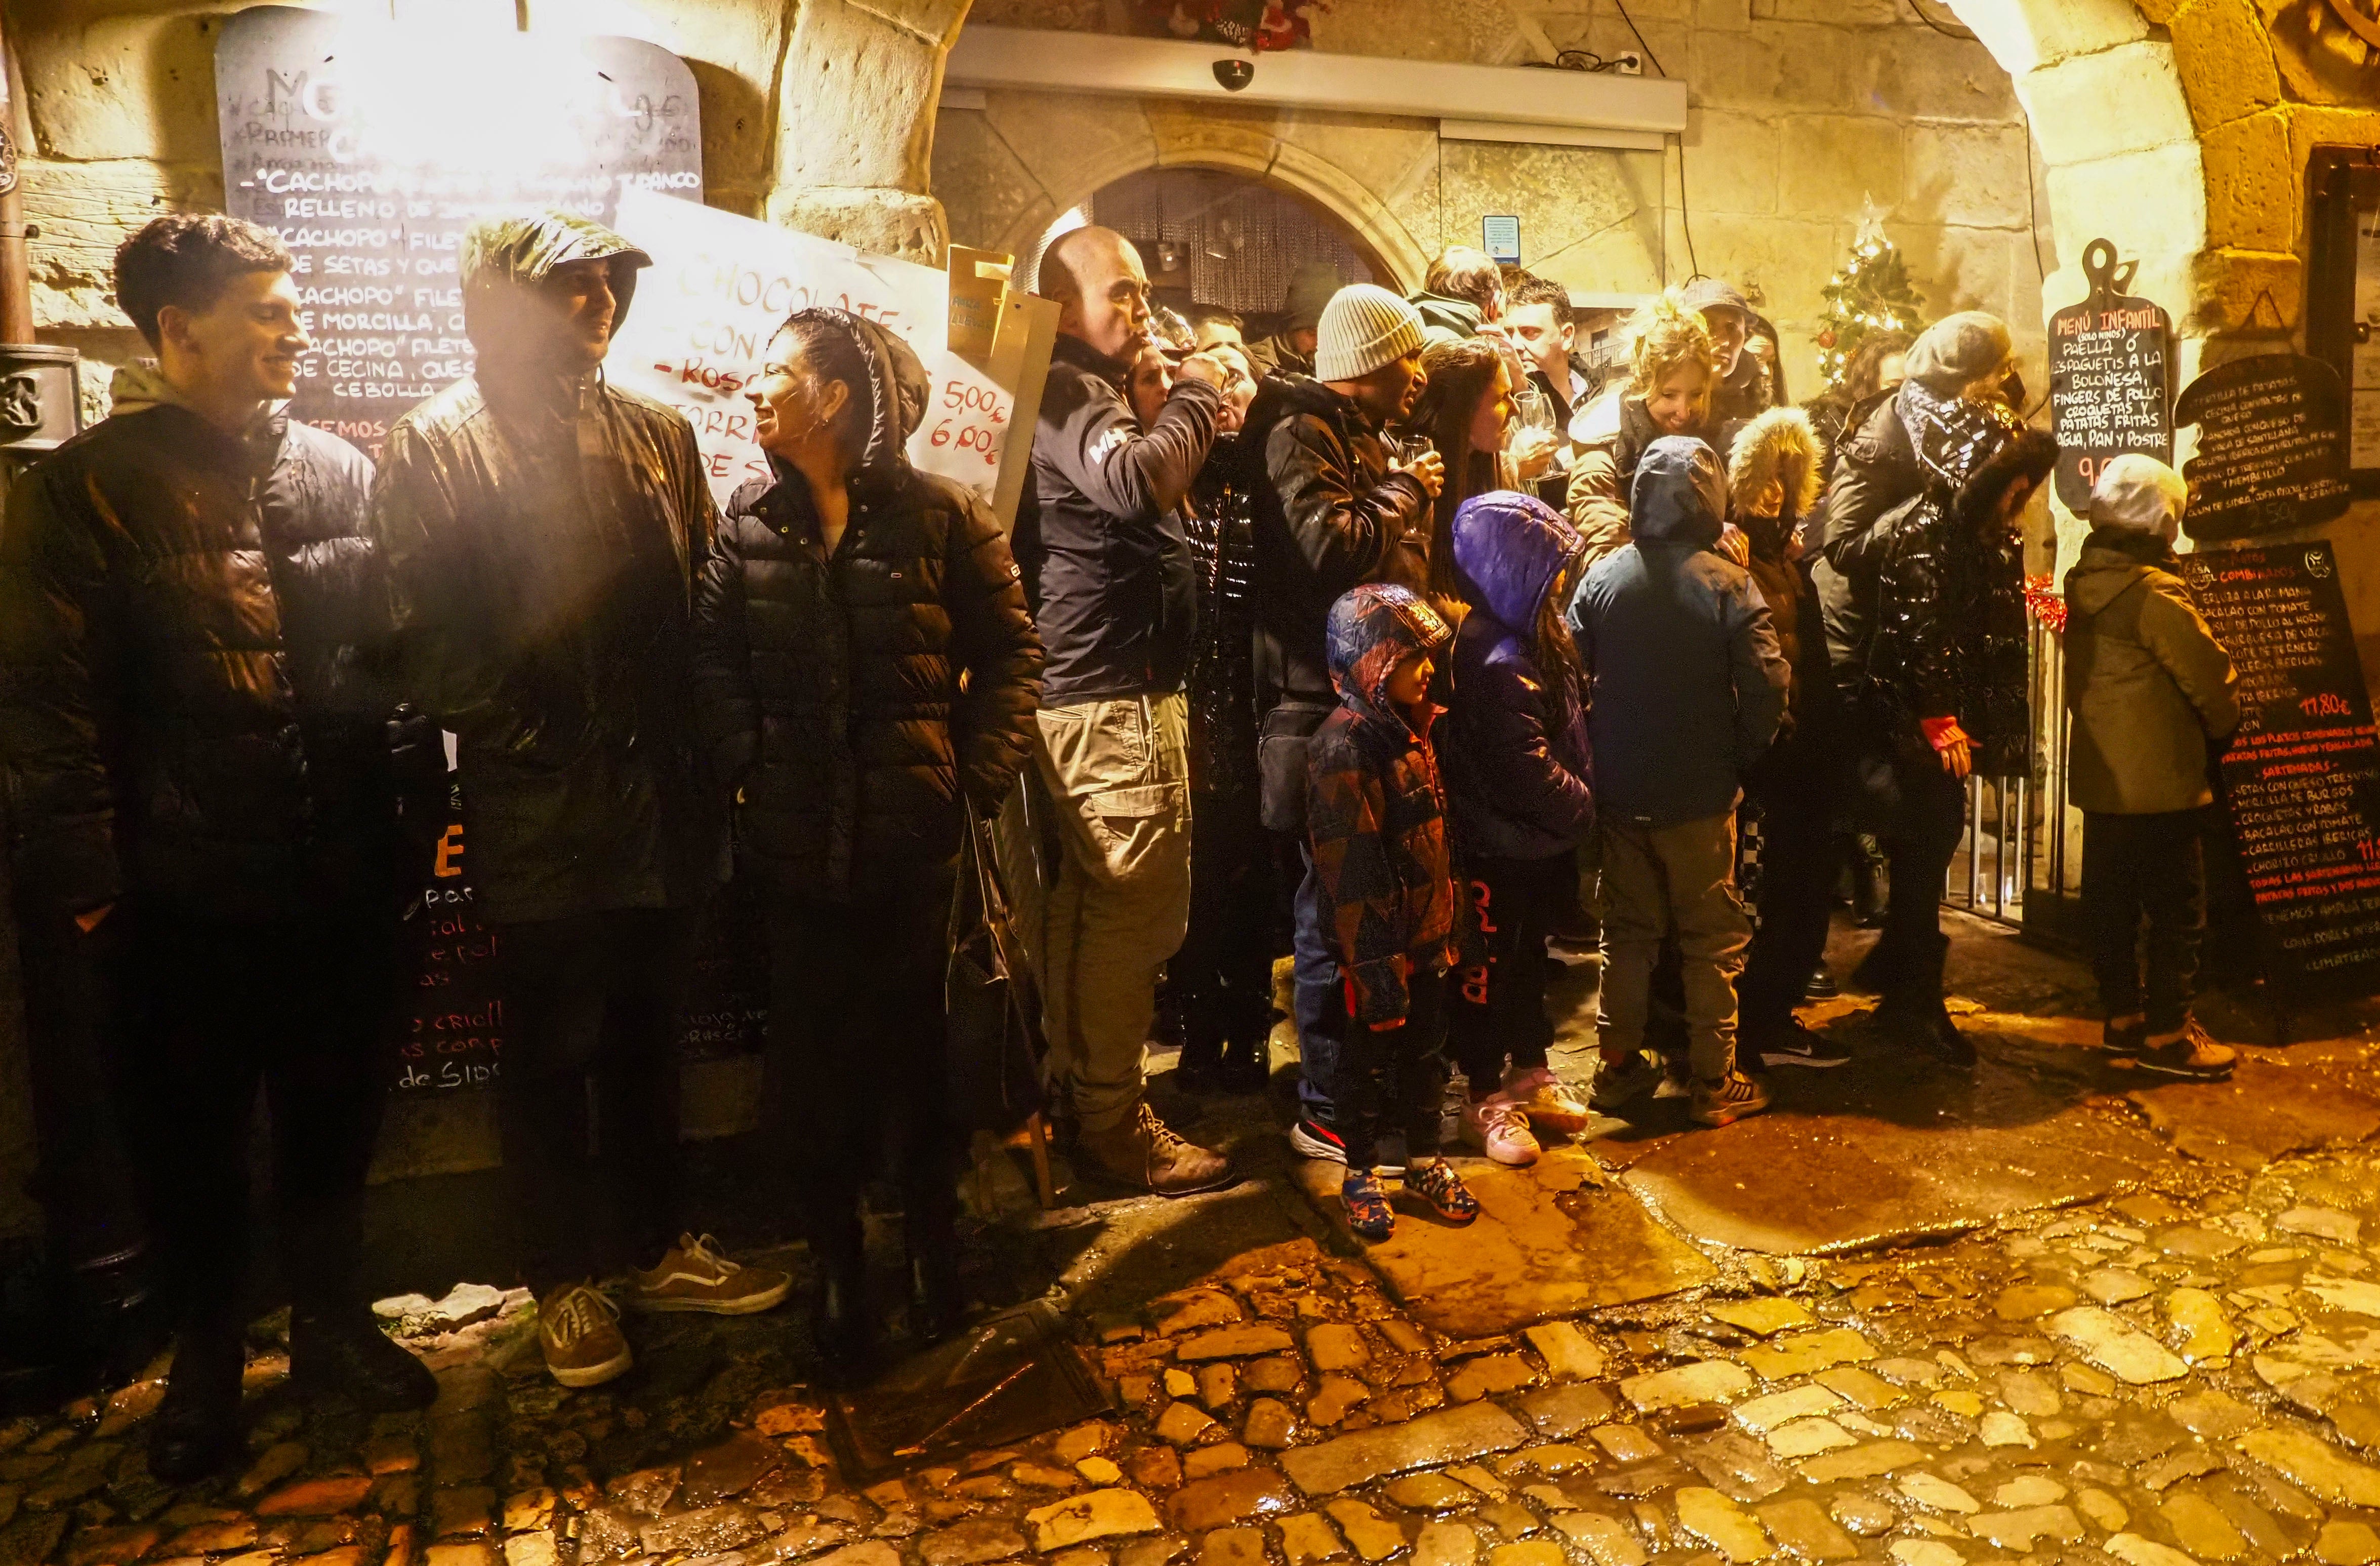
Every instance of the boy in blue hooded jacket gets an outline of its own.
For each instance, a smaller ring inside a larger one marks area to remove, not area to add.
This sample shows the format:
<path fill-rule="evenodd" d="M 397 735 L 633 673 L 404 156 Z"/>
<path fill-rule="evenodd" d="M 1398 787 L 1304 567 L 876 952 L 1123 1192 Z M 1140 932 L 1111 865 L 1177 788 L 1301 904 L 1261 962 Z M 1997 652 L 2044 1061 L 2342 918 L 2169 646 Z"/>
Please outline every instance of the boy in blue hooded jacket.
<path fill-rule="evenodd" d="M 1682 954 L 1695 1123 L 1718 1127 L 1767 1108 L 1767 1092 L 1735 1070 L 1736 977 L 1742 970 L 1751 930 L 1733 881 L 1735 813 L 1744 774 L 1769 747 L 1784 713 L 1791 676 L 1764 601 L 1747 571 L 1717 552 L 1727 508 L 1724 468 L 1709 445 L 1689 436 L 1657 439 L 1639 460 L 1630 501 L 1633 542 L 1596 564 L 1572 603 L 1569 618 L 1591 681 L 1589 732 L 1595 756 L 1605 902 L 1597 1108 L 1618 1108 L 1658 1086 L 1660 1071 L 1643 1050 L 1652 971 L 1664 937 L 1674 937 Z"/>
<path fill-rule="evenodd" d="M 1410 589 L 1366 584 L 1336 600 L 1327 620 L 1327 665 L 1341 700 L 1308 743 L 1306 823 L 1330 949 L 1339 977 L 1321 1025 L 1336 1044 L 1332 1090 L 1347 1152 L 1342 1195 L 1350 1230 L 1366 1240 L 1388 1239 L 1395 1220 L 1375 1171 L 1378 1132 L 1391 1082 L 1406 1140 L 1405 1189 L 1447 1222 L 1469 1223 L 1478 1205 L 1439 1152 L 1444 975 L 1452 960 L 1456 902 L 1445 830 L 1445 796 L 1428 732 L 1438 710 L 1427 697 L 1434 658 L 1451 639 L 1444 621 Z"/>

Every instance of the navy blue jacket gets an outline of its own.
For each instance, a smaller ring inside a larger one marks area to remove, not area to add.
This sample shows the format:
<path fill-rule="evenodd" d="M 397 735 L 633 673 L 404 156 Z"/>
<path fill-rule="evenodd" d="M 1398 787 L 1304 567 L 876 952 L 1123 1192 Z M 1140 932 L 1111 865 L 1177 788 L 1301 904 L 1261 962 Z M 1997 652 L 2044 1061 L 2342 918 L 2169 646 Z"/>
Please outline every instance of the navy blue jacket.
<path fill-rule="evenodd" d="M 1533 632 L 1542 607 L 1562 573 L 1583 557 L 1586 542 L 1563 516 L 1532 496 L 1495 491 L 1464 501 L 1452 520 L 1451 551 L 1459 589 L 1471 609 L 1455 637 L 1452 654 L 1452 698 L 1442 729 L 1441 754 L 1459 850 L 1467 856 L 1533 860 L 1568 852 L 1592 829 L 1595 812 L 1585 705 L 1567 668 L 1540 669 L 1532 655 Z"/>
<path fill-rule="evenodd" d="M 1013 541 L 1046 657 L 1041 703 L 1049 707 L 1180 690 L 1194 643 L 1197 582 L 1180 509 L 1214 441 L 1220 402 L 1217 389 L 1197 381 L 1179 381 L 1149 430 L 1141 431 L 1122 393 L 1126 368 L 1100 356 L 1076 337 L 1060 335 L 1039 408 L 1025 500 Z"/>
<path fill-rule="evenodd" d="M 1591 682 L 1589 730 L 1596 759 L 1598 805 L 1607 816 L 1660 828 L 1722 815 L 1734 807 L 1743 774 L 1768 747 L 1784 712 L 1791 677 L 1765 603 L 1748 573 L 1713 550 L 1723 530 L 1724 479 L 1718 458 L 1706 444 L 1690 437 L 1667 436 L 1653 443 L 1637 464 L 1631 501 L 1632 542 L 1595 564 L 1572 601 L 1568 615 Z"/>

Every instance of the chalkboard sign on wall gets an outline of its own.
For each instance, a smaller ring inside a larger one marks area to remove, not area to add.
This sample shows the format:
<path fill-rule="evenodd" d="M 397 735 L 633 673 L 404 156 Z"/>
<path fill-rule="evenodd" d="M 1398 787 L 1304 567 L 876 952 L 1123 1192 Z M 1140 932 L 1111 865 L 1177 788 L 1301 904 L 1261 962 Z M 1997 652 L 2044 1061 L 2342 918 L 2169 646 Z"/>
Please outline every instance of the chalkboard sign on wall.
<path fill-rule="evenodd" d="M 262 5 L 227 18 L 215 55 L 227 212 L 274 230 L 290 248 L 314 350 L 302 366 L 292 416 L 346 437 L 377 459 L 390 425 L 417 402 L 468 373 L 473 359 L 463 329 L 457 265 L 461 235 L 479 218 L 554 206 L 609 223 L 625 188 L 658 189 L 699 203 L 703 193 L 698 103 L 691 71 L 675 55 L 642 41 L 607 36 L 569 39 L 488 31 L 464 39 L 334 14 Z"/>
<path fill-rule="evenodd" d="M 2104 238 L 2090 242 L 2082 262 L 2091 288 L 2085 301 L 2053 312 L 2048 336 L 2053 431 L 2062 447 L 2056 472 L 2056 492 L 2070 511 L 2085 512 L 2092 487 L 2106 462 L 2121 454 L 2143 454 L 2169 464 L 2173 454 L 2168 315 L 2148 299 L 2125 295 L 2137 263 L 2117 269 L 2115 246 Z"/>
<path fill-rule="evenodd" d="M 2290 1001 L 2380 992 L 2380 746 L 2330 544 L 2313 542 L 2194 552 L 2184 558 L 2183 572 L 2204 615 L 2239 666 L 2242 725 L 2222 759 L 2221 772 L 2233 833 L 2253 900 L 2263 971 L 2268 985 Z"/>
<path fill-rule="evenodd" d="M 2182 467 L 2192 493 L 2183 526 L 2194 540 L 2228 540 L 2288 531 L 2330 520 L 2344 512 L 2350 502 L 2344 389 L 2335 370 L 2321 360 L 2293 354 L 2272 354 L 2234 360 L 2199 377 L 2184 391 L 2174 410 L 2177 426 L 2200 426 L 2197 452 Z"/>

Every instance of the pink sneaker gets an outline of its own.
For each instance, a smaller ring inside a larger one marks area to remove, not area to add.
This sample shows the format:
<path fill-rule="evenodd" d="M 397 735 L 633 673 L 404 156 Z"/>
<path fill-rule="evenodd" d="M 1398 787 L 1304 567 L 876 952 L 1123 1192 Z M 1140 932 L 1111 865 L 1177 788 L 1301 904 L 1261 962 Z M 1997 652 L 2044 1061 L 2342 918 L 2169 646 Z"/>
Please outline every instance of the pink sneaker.
<path fill-rule="evenodd" d="M 1527 1113 L 1500 1095 L 1465 1102 L 1461 1114 L 1464 1139 L 1480 1149 L 1490 1161 L 1512 1167 L 1532 1166 L 1540 1157 L 1540 1147 L 1529 1127 Z"/>
<path fill-rule="evenodd" d="M 1575 1090 L 1563 1084 L 1548 1067 L 1512 1071 L 1506 1076 L 1500 1098 L 1521 1108 L 1532 1127 L 1573 1135 L 1586 1128 L 1592 1111 Z"/>

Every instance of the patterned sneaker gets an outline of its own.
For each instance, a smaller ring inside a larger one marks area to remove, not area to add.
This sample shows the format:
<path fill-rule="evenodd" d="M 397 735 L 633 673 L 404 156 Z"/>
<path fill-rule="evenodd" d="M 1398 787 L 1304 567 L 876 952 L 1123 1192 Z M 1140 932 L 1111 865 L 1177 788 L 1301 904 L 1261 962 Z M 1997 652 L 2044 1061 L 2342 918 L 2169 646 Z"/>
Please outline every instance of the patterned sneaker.
<path fill-rule="evenodd" d="M 1451 1226 L 1465 1226 L 1476 1220 L 1482 1208 L 1447 1159 L 1439 1158 L 1409 1165 L 1403 1183 L 1405 1192 L 1422 1201 L 1435 1217 Z"/>
<path fill-rule="evenodd" d="M 1509 1072 L 1498 1097 L 1519 1107 L 1526 1114 L 1530 1126 L 1572 1135 L 1585 1129 L 1592 1113 L 1587 1104 L 1547 1066 Z"/>
<path fill-rule="evenodd" d="M 1466 1101 L 1462 1109 L 1462 1125 L 1465 1140 L 1481 1150 L 1492 1162 L 1513 1167 L 1526 1167 L 1535 1163 L 1540 1155 L 1540 1147 L 1529 1128 L 1529 1118 L 1519 1107 L 1498 1097 Z"/>
<path fill-rule="evenodd" d="M 1760 1112 L 1769 1107 L 1770 1099 L 1766 1089 L 1739 1072 L 1732 1071 L 1715 1082 L 1697 1081 L 1693 1087 L 1691 1118 L 1696 1124 L 1717 1128 Z"/>
<path fill-rule="evenodd" d="M 791 1288 L 791 1274 L 781 1270 L 739 1266 L 722 1256 L 711 1235 L 685 1234 L 651 1270 L 632 1272 L 631 1307 L 640 1313 L 691 1312 L 742 1316 L 765 1311 L 780 1304 Z"/>
<path fill-rule="evenodd" d="M 1639 1050 L 1616 1066 L 1607 1062 L 1600 1062 L 1590 1088 L 1589 1104 L 1597 1112 L 1615 1114 L 1639 1100 L 1656 1093 L 1664 1079 L 1661 1069 L 1648 1053 Z"/>
<path fill-rule="evenodd" d="M 539 1341 L 547 1368 L 559 1384 L 574 1389 L 596 1386 L 625 1373 L 633 1364 L 632 1354 L 618 1326 L 616 1306 L 587 1282 L 563 1285 L 538 1305 Z"/>
<path fill-rule="evenodd" d="M 1349 1230 L 1358 1238 L 1377 1244 L 1392 1236 L 1396 1219 L 1377 1173 L 1350 1170 L 1342 1182 L 1342 1197 Z"/>
<path fill-rule="evenodd" d="M 2230 1078 L 2238 1060 L 2236 1051 L 2211 1039 L 2194 1019 L 2186 1022 L 2180 1032 L 2166 1035 L 2143 1035 L 2137 1057 L 2137 1067 L 2144 1072 L 2194 1081 L 2216 1082 Z"/>

